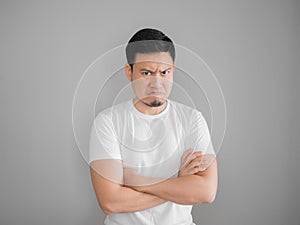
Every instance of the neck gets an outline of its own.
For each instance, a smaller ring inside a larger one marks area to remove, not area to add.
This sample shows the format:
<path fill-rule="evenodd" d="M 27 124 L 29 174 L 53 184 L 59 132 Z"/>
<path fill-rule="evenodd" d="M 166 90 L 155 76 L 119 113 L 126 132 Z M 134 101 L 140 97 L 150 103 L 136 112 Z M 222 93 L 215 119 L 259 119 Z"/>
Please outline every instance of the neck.
<path fill-rule="evenodd" d="M 150 115 L 155 115 L 161 113 L 166 107 L 168 103 L 167 104 L 167 100 L 160 106 L 156 107 L 152 107 L 147 105 L 140 100 L 136 98 L 132 100 L 135 107 L 139 112 Z"/>

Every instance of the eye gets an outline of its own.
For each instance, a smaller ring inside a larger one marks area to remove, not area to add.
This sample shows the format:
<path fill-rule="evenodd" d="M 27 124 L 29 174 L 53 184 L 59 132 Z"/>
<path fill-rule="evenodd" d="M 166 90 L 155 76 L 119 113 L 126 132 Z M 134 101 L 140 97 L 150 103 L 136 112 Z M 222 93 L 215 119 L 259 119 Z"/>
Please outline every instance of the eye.
<path fill-rule="evenodd" d="M 141 73 L 146 76 L 150 76 L 151 74 L 151 72 L 149 71 L 145 71 Z"/>
<path fill-rule="evenodd" d="M 161 74 L 166 75 L 170 73 L 170 70 L 166 70 L 161 72 L 163 73 Z"/>

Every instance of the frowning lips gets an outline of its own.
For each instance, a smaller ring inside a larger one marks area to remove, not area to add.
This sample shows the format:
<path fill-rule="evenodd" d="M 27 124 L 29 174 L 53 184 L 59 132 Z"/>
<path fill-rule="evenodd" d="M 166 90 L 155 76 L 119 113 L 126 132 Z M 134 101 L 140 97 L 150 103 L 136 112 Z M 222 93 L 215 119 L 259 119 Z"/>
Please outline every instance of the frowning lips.
<path fill-rule="evenodd" d="M 151 95 L 149 96 L 156 95 L 165 95 L 165 91 L 161 90 L 152 90 L 148 92 L 147 91 L 147 95 Z"/>

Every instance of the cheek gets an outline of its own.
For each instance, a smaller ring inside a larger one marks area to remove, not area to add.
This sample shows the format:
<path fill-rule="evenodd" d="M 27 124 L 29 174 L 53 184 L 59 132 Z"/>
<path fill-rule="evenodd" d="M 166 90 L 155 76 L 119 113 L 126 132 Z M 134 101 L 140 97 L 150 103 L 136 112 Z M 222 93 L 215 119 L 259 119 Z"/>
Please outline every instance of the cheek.
<path fill-rule="evenodd" d="M 165 86 L 169 88 L 171 88 L 173 84 L 173 77 L 169 77 L 171 78 L 167 78 L 164 83 L 165 83 Z"/>
<path fill-rule="evenodd" d="M 173 77 L 174 79 L 173 73 L 168 76 L 166 78 L 167 81 L 172 83 L 173 81 Z"/>
<path fill-rule="evenodd" d="M 140 93 L 144 93 L 149 85 L 150 84 L 149 80 L 145 79 L 138 79 L 133 81 L 132 82 L 133 87 L 135 91 L 135 92 Z"/>

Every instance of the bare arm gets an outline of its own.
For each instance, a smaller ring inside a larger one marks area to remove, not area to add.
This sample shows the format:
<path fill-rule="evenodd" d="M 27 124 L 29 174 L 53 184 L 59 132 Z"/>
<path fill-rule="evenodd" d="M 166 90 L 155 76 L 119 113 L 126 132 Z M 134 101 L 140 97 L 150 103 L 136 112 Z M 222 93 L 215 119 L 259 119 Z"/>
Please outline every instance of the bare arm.
<path fill-rule="evenodd" d="M 167 201 L 162 199 L 161 198 L 151 194 L 140 192 L 128 187 L 124 187 L 122 184 L 122 179 L 123 175 L 122 170 L 122 163 L 118 160 L 96 160 L 91 163 L 90 167 L 92 183 L 94 188 L 99 205 L 106 214 L 121 213 L 141 211 L 158 205 Z"/>
<path fill-rule="evenodd" d="M 191 204 L 206 203 L 210 203 L 214 201 L 216 195 L 218 182 L 217 175 L 217 161 L 213 155 L 203 155 L 205 161 L 209 162 L 213 161 L 208 168 L 204 171 L 200 171 L 194 174 L 171 179 L 167 179 L 162 182 L 151 185 L 143 186 L 134 186 L 133 188 L 139 191 L 155 195 L 161 198 L 180 204 Z M 196 164 L 197 164 L 197 159 L 195 159 L 190 162 Z"/>

